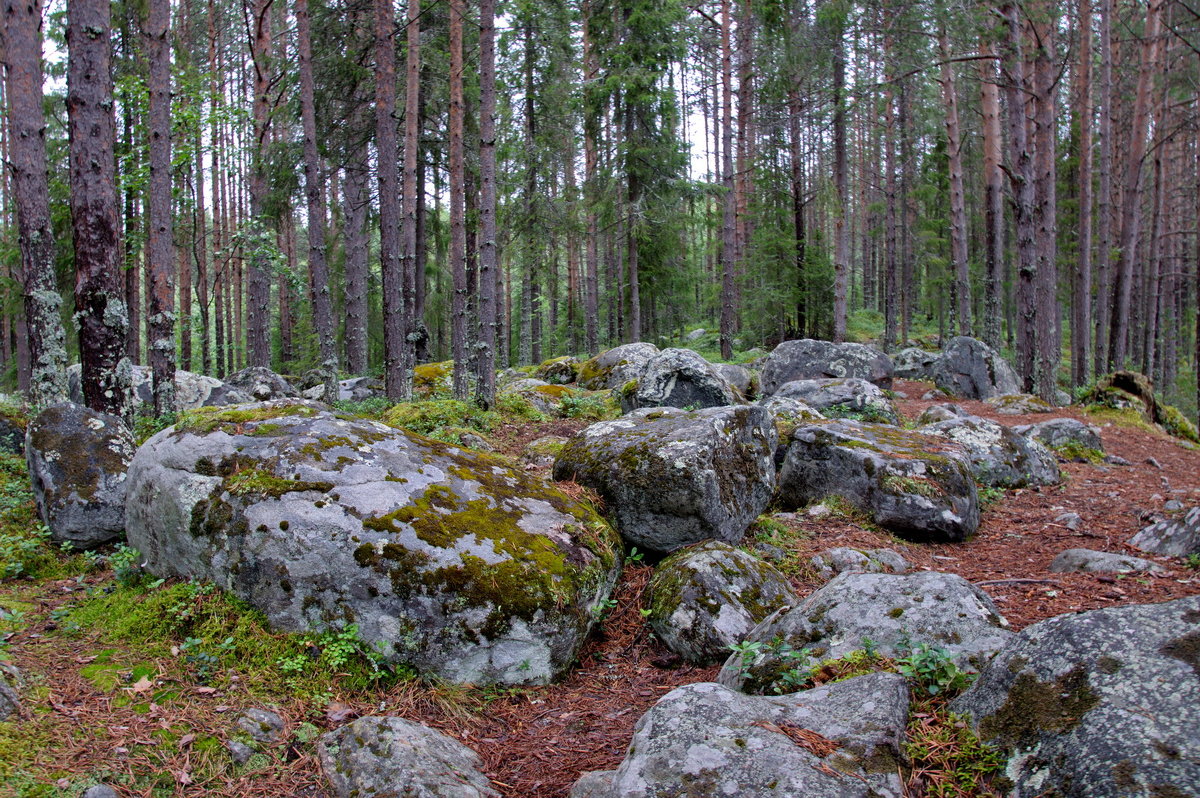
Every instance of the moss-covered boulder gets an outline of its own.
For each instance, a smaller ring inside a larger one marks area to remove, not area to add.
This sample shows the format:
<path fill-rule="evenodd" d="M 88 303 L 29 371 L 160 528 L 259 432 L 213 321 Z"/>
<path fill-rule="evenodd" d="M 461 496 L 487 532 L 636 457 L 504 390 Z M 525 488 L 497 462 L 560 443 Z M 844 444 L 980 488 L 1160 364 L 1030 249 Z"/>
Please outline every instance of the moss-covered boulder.
<path fill-rule="evenodd" d="M 806 663 L 839 658 L 865 647 L 867 639 L 878 653 L 887 657 L 900 657 L 923 644 L 941 649 L 962 668 L 978 670 L 1012 638 L 1012 632 L 988 595 L 959 575 L 931 572 L 896 574 L 843 572 L 795 607 L 779 611 L 767 618 L 746 637 L 746 643 L 757 644 L 748 655 L 736 652 L 728 658 L 717 681 L 745 692 L 766 693 L 794 688 L 788 672 Z"/>
<path fill-rule="evenodd" d="M 1025 393 L 995 395 L 986 399 L 986 403 L 993 408 L 998 415 L 1019 415 L 1042 414 L 1054 412 L 1055 407 L 1039 397 Z"/>
<path fill-rule="evenodd" d="M 573 437 L 560 453 L 554 465 L 554 479 L 577 481 L 599 492 L 624 539 L 646 551 L 667 552 L 712 538 L 736 544 L 770 502 L 775 484 L 774 452 L 777 438 L 772 419 L 765 409 L 753 405 L 688 411 L 671 408 L 638 410 L 617 420 L 592 424 Z"/>
<path fill-rule="evenodd" d="M 760 392 L 760 383 L 758 373 L 740 365 L 728 363 L 712 364 L 720 376 L 736 391 L 739 398 L 746 401 L 753 401 L 757 399 Z"/>
<path fill-rule="evenodd" d="M 241 370 L 228 377 L 227 382 L 231 385 L 247 393 L 253 401 L 263 401 L 286 398 L 298 398 L 300 394 L 299 390 L 284 377 L 262 366 L 252 366 Z"/>
<path fill-rule="evenodd" d="M 886 394 L 876 385 L 863 378 L 845 378 L 804 379 L 791 381 L 779 386 L 773 397 L 799 399 L 817 410 L 827 417 L 848 418 L 879 423 L 899 424 L 899 417 L 893 404 Z"/>
<path fill-rule="evenodd" d="M 737 393 L 715 367 L 693 350 L 672 348 L 655 353 L 647 362 L 632 389 L 622 394 L 622 406 L 625 411 L 648 407 L 675 407 L 689 409 L 726 406 L 740 403 Z"/>
<path fill-rule="evenodd" d="M 679 687 L 661 698 L 638 722 L 624 760 L 615 771 L 591 772 L 578 782 L 571 798 L 682 798 L 689 796 L 864 798 L 898 797 L 905 791 L 898 772 L 906 760 L 903 749 L 910 699 L 905 679 L 893 673 L 873 673 L 790 695 L 765 697 L 745 695 L 718 684 L 703 682 Z"/>
<path fill-rule="evenodd" d="M 1000 424 L 977 416 L 960 416 L 920 427 L 920 432 L 947 438 L 961 445 L 967 454 L 974 477 L 979 484 L 990 487 L 1015 488 L 1039 485 L 1055 485 L 1062 480 L 1055 455 L 1035 440 Z"/>
<path fill-rule="evenodd" d="M 861 550 L 845 547 L 835 547 L 818 553 L 811 558 L 810 563 L 822 579 L 829 579 L 844 572 L 889 573 L 905 574 L 911 570 L 911 566 L 903 556 L 893 550 L 881 548 Z"/>
<path fill-rule="evenodd" d="M 253 401 L 253 397 L 245 390 L 216 378 L 178 369 L 175 373 L 175 408 L 178 412 L 205 406 L 225 406 Z M 152 376 L 151 368 L 135 365 L 131 369 L 132 390 L 131 405 L 136 412 L 145 413 L 153 405 Z M 69 399 L 77 404 L 84 404 L 81 379 L 81 365 L 75 364 L 67 368 Z"/>
<path fill-rule="evenodd" d="M 760 377 L 763 396 L 773 395 L 783 384 L 795 380 L 837 378 L 859 378 L 873 383 L 882 388 L 891 388 L 894 371 L 892 360 L 888 355 L 870 346 L 856 343 L 836 343 L 811 339 L 782 341 L 762 363 Z"/>
<path fill-rule="evenodd" d="M 938 387 L 949 395 L 969 399 L 987 399 L 993 396 L 1019 393 L 1021 387 L 1019 379 L 1013 367 L 998 353 L 983 341 L 965 336 L 960 336 L 951 339 L 943 348 L 940 355 L 930 368 L 930 376 Z"/>
<path fill-rule="evenodd" d="M 24 455 L 26 430 L 28 423 L 26 416 L 20 412 L 0 404 L 0 454 Z"/>
<path fill-rule="evenodd" d="M 537 438 L 525 446 L 521 456 L 523 462 L 536 468 L 552 467 L 555 460 L 569 439 L 563 436 L 549 435 Z"/>
<path fill-rule="evenodd" d="M 647 620 L 657 636 L 669 649 L 691 663 L 706 664 L 727 659 L 730 645 L 740 642 L 759 622 L 776 610 L 793 604 L 798 600 L 786 576 L 760 559 L 720 541 L 707 541 L 674 553 L 659 564 L 648 588 L 649 614 Z"/>
<path fill-rule="evenodd" d="M 915 347 L 908 347 L 893 355 L 895 377 L 903 379 L 916 380 L 929 380 L 931 376 L 931 369 L 938 357 L 938 353 L 929 351 Z"/>
<path fill-rule="evenodd" d="M 793 432 L 779 475 L 779 504 L 785 508 L 799 508 L 832 496 L 842 497 L 876 523 L 911 541 L 959 542 L 974 533 L 979 523 L 978 493 L 964 447 L 945 438 L 909 431 L 890 425 L 841 420 L 800 424 Z"/>
<path fill-rule="evenodd" d="M 293 632 L 357 626 L 360 637 L 387 659 L 452 681 L 479 683 L 544 683 L 565 673 L 594 620 L 593 609 L 608 597 L 620 564 L 615 534 L 590 508 L 571 499 L 546 482 L 494 456 L 477 453 L 368 420 L 338 416 L 319 404 L 298 399 L 191 413 L 144 443 L 130 467 L 128 536 L 155 575 L 208 579 L 260 609 L 275 627 Z"/>
<path fill-rule="evenodd" d="M 119 418 L 72 403 L 62 403 L 43 410 L 27 427 L 26 455 L 35 500 L 41 517 L 55 542 L 69 544 L 77 548 L 91 548 L 120 537 L 124 533 L 127 471 L 136 448 L 131 432 Z"/>
<path fill-rule="evenodd" d="M 619 388 L 631 381 L 639 378 L 646 364 L 659 350 L 652 343 L 638 342 L 615 347 L 579 364 L 577 379 L 579 386 L 589 390 L 606 390 Z"/>
<path fill-rule="evenodd" d="M 971 688 L 952 704 L 953 711 L 966 714 L 983 739 L 999 747 L 1007 759 L 1005 771 L 1013 783 L 1012 796 L 1054 795 L 1111 798 L 1130 796 L 1200 796 L 1200 622 L 1200 597 L 1194 596 L 1162 604 L 1128 606 L 1053 617 L 1024 629 L 998 654 Z"/>
<path fill-rule="evenodd" d="M 571 356 L 562 356 L 542 362 L 533 372 L 533 376 L 549 384 L 560 385 L 575 383 L 581 360 Z"/>
<path fill-rule="evenodd" d="M 1036 440 L 1045 446 L 1069 457 L 1082 453 L 1094 453 L 1101 456 L 1104 450 L 1099 428 L 1074 419 L 1065 417 L 1051 419 L 1033 424 L 1014 427 L 1012 431 Z"/>
<path fill-rule="evenodd" d="M 528 403 L 535 410 L 540 413 L 552 416 L 561 415 L 563 402 L 566 398 L 574 396 L 575 392 L 568 386 L 560 384 L 551 384 L 539 379 L 527 377 L 509 382 L 499 391 L 502 395 L 507 394 L 516 396 Z"/>

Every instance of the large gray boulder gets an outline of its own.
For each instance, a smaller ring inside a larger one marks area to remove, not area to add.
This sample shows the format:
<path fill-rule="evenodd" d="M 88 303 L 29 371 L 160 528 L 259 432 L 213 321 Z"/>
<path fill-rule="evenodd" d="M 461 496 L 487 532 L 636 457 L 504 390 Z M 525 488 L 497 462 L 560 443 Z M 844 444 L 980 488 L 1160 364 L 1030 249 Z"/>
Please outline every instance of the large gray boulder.
<path fill-rule="evenodd" d="M 975 479 L 979 484 L 991 487 L 1016 488 L 1059 484 L 1061 477 L 1056 457 L 1040 443 L 998 423 L 975 416 L 963 416 L 933 423 L 921 427 L 920 432 L 947 438 L 961 445 L 967 453 Z"/>
<path fill-rule="evenodd" d="M 718 373 L 737 393 L 740 398 L 752 402 L 757 396 L 759 385 L 757 374 L 740 365 L 727 363 L 712 364 Z"/>
<path fill-rule="evenodd" d="M 962 668 L 979 669 L 1013 637 L 1006 621 L 987 594 L 958 575 L 934 572 L 895 574 L 843 572 L 794 608 L 779 611 L 765 620 L 746 637 L 746 642 L 761 644 L 751 658 L 734 652 L 719 673 L 718 682 L 744 691 L 760 693 L 785 688 L 787 671 L 797 665 L 791 652 L 805 651 L 815 661 L 839 658 L 864 647 L 864 639 L 870 639 L 879 655 L 897 657 L 922 644 L 940 648 Z M 779 640 L 791 647 L 782 649 Z"/>
<path fill-rule="evenodd" d="M 1128 541 L 1129 545 L 1144 551 L 1169 556 L 1184 557 L 1194 554 L 1200 554 L 1200 507 L 1193 507 L 1180 517 L 1167 519 L 1152 524 L 1142 529 Z"/>
<path fill-rule="evenodd" d="M 136 446 L 130 431 L 119 418 L 72 403 L 62 403 L 43 410 L 27 427 L 26 458 L 37 508 L 55 543 L 68 543 L 75 548 L 92 548 L 120 537 L 124 531 L 127 474 Z"/>
<path fill-rule="evenodd" d="M 357 625 L 359 637 L 386 658 L 451 681 L 478 683 L 545 683 L 565 673 L 614 583 L 619 565 L 616 536 L 595 513 L 542 480 L 498 458 L 444 444 L 368 420 L 337 416 L 315 402 L 279 400 L 224 410 L 195 411 L 184 423 L 158 433 L 141 447 L 129 469 L 128 536 L 155 575 L 209 580 L 258 608 L 277 629 L 301 632 Z"/>
<path fill-rule="evenodd" d="M 734 406 L 691 411 L 672 408 L 642 409 L 614 421 L 596 423 L 579 432 L 560 452 L 554 466 L 554 479 L 573 479 L 599 492 L 624 538 L 644 551 L 667 552 L 711 538 L 733 543 L 740 541 L 748 527 L 769 505 L 775 486 L 774 450 L 778 439 L 771 416 L 765 409 L 755 406 Z"/>
<path fill-rule="evenodd" d="M 549 384 L 563 385 L 570 384 L 575 382 L 580 363 L 578 358 L 571 356 L 562 356 L 542 362 L 533 373 L 533 376 Z"/>
<path fill-rule="evenodd" d="M 908 347 L 893 355 L 894 373 L 896 378 L 915 380 L 930 380 L 932 366 L 937 360 L 940 354 L 915 347 Z"/>
<path fill-rule="evenodd" d="M 482 761 L 476 752 L 445 734 L 429 727 L 397 717 L 364 717 L 320 737 L 316 746 L 317 757 L 336 798 L 355 798 L 397 796 L 411 796 L 415 798 L 499 798 L 500 794 L 481 771 Z"/>
<path fill-rule="evenodd" d="M 763 396 L 774 394 L 783 383 L 801 379 L 844 378 L 855 377 L 867 380 L 883 388 L 891 388 L 893 373 L 893 363 L 887 355 L 870 346 L 854 343 L 839 344 L 812 339 L 782 341 L 762 363 L 760 376 Z"/>
<path fill-rule="evenodd" d="M 930 376 L 939 388 L 954 396 L 970 399 L 987 399 L 993 396 L 1020 393 L 1021 385 L 1015 370 L 996 351 L 980 340 L 964 336 L 959 336 L 951 339 L 944 347 L 939 357 L 930 369 Z"/>
<path fill-rule="evenodd" d="M 1071 418 L 1061 417 L 1032 424 L 1013 427 L 1014 432 L 1032 438 L 1048 448 L 1068 454 L 1073 453 L 1093 452 L 1100 453 L 1104 452 L 1099 428 Z"/>
<path fill-rule="evenodd" d="M 344 379 L 339 382 L 339 400 L 346 401 L 360 402 L 369 399 L 387 396 L 382 379 L 366 376 Z"/>
<path fill-rule="evenodd" d="M 216 378 L 178 369 L 175 373 L 175 409 L 180 412 L 204 406 L 222 406 L 253 401 L 250 393 Z M 132 365 L 131 370 L 132 392 L 131 399 L 133 410 L 144 413 L 143 408 L 153 405 L 152 372 L 148 366 Z M 67 368 L 69 400 L 80 405 L 84 404 L 81 380 L 81 365 L 75 364 Z"/>
<path fill-rule="evenodd" d="M 1057 795 L 1083 798 L 1115 798 L 1129 796 L 1200 796 L 1200 613 L 1200 597 L 1193 596 L 1163 604 L 1130 606 L 1057 616 L 1024 629 L 994 659 L 971 688 L 951 704 L 954 711 L 966 714 L 983 739 L 1001 748 L 1007 758 L 1005 773 L 1013 783 L 1011 796 Z"/>
<path fill-rule="evenodd" d="M 809 796 L 824 798 L 900 798 L 904 792 L 898 770 L 906 761 L 902 747 L 909 710 L 909 692 L 903 677 L 889 673 L 873 673 L 790 695 L 766 697 L 745 695 L 715 683 L 697 683 L 678 688 L 665 695 L 638 722 L 626 756 L 616 771 L 591 773 L 570 793 L 573 798 L 682 798 L 686 796 L 736 796 L 742 798 Z"/>
<path fill-rule="evenodd" d="M 793 380 L 780 386 L 772 397 L 797 399 L 816 409 L 826 417 L 849 418 L 880 423 L 899 424 L 899 418 L 895 408 L 885 393 L 873 383 L 863 379 L 851 377 L 847 378 Z"/>
<path fill-rule="evenodd" d="M 794 431 L 779 473 L 779 504 L 786 508 L 798 508 L 834 495 L 842 497 L 880 525 L 911 541 L 961 541 L 976 531 L 979 521 L 978 494 L 965 450 L 956 442 L 887 425 L 838 420 L 800 424 Z"/>
<path fill-rule="evenodd" d="M 0 454 L 24 455 L 27 422 L 15 413 L 10 415 L 5 412 L 4 408 L 0 406 Z"/>
<path fill-rule="evenodd" d="M 690 663 L 707 663 L 726 660 L 731 644 L 739 642 L 759 623 L 776 610 L 796 604 L 797 598 L 786 576 L 760 559 L 720 541 L 708 541 L 674 553 L 659 564 L 648 588 L 649 624 L 666 647 Z"/>
<path fill-rule="evenodd" d="M 686 349 L 670 348 L 654 354 L 647 362 L 637 381 L 636 388 L 622 395 L 623 407 L 626 411 L 639 408 L 665 406 L 692 409 L 733 405 L 739 402 L 736 392 L 715 367 L 694 351 Z"/>
<path fill-rule="evenodd" d="M 659 350 L 651 343 L 639 342 L 614 347 L 580 364 L 577 373 L 577 381 L 580 387 L 590 390 L 604 390 L 624 387 L 628 382 L 639 378 L 646 365 Z"/>
<path fill-rule="evenodd" d="M 250 366 L 228 377 L 228 383 L 236 388 L 240 389 L 249 395 L 252 401 L 263 401 L 286 398 L 298 398 L 301 393 L 285 378 L 265 367 L 259 366 Z"/>

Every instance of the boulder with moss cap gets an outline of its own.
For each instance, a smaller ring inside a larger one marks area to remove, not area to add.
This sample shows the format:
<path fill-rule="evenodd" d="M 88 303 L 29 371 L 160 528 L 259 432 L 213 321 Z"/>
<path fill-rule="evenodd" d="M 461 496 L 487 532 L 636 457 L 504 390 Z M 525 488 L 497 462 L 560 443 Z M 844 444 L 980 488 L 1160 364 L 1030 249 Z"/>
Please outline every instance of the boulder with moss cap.
<path fill-rule="evenodd" d="M 845 378 L 793 380 L 780 386 L 772 397 L 799 399 L 828 417 L 848 417 L 868 421 L 892 424 L 899 424 L 899 418 L 895 408 L 888 396 L 876 385 L 866 380 L 852 377 Z"/>
<path fill-rule="evenodd" d="M 878 653 L 887 657 L 898 657 L 923 644 L 943 649 L 961 668 L 978 670 L 1013 637 L 1007 623 L 985 592 L 958 575 L 934 572 L 895 574 L 843 572 L 793 608 L 781 610 L 764 620 L 745 639 L 761 645 L 750 659 L 733 653 L 719 673 L 718 682 L 748 692 L 763 693 L 782 687 L 782 676 L 797 664 L 774 641 L 785 643 L 796 653 L 806 649 L 813 662 L 839 658 L 865 647 L 867 638 Z"/>
<path fill-rule="evenodd" d="M 693 409 L 739 404 L 736 392 L 715 367 L 698 354 L 690 350 L 673 348 L 660 351 L 650 358 L 636 379 L 636 386 L 622 395 L 623 410 L 651 407 L 673 407 Z"/>
<path fill-rule="evenodd" d="M 581 387 L 590 390 L 604 390 L 621 388 L 629 382 L 638 378 L 651 358 L 659 351 L 657 347 L 647 342 L 636 342 L 615 347 L 579 364 L 577 372 L 577 381 Z"/>
<path fill-rule="evenodd" d="M 983 740 L 999 747 L 1007 759 L 1005 773 L 1012 782 L 1012 796 L 1057 795 L 1115 798 L 1127 796 L 1200 797 L 1200 615 L 1200 597 L 1193 596 L 1161 604 L 1109 608 L 1054 617 L 1023 629 L 994 659 L 971 688 L 950 705 L 953 711 L 965 714 Z"/>
<path fill-rule="evenodd" d="M 648 588 L 650 614 L 646 620 L 665 646 L 688 662 L 702 664 L 724 660 L 728 655 L 730 645 L 740 642 L 756 625 L 777 609 L 795 604 L 797 598 L 787 578 L 775 568 L 752 555 L 719 541 L 708 541 L 674 553 L 659 564 Z"/>
<path fill-rule="evenodd" d="M 891 358 L 873 347 L 856 343 L 835 343 L 812 339 L 782 341 L 761 364 L 761 389 L 764 396 L 773 395 L 784 383 L 803 379 L 848 378 L 852 377 L 867 380 L 882 388 L 891 388 L 894 368 Z"/>
<path fill-rule="evenodd" d="M 835 495 L 842 497 L 876 523 L 911 541 L 959 542 L 974 533 L 979 523 L 978 494 L 965 450 L 953 441 L 888 425 L 843 420 L 804 423 L 794 429 L 779 475 L 779 505 L 784 508 L 799 508 Z"/>
<path fill-rule="evenodd" d="M 132 434 L 119 418 L 72 403 L 62 403 L 45 409 L 29 424 L 26 434 L 26 457 L 38 512 L 55 543 L 66 543 L 77 548 L 91 548 L 119 538 L 124 530 L 128 468 L 136 448 Z"/>
<path fill-rule="evenodd" d="M 276 629 L 304 632 L 356 625 L 361 639 L 387 659 L 457 683 L 546 683 L 567 671 L 594 620 L 593 610 L 608 597 L 619 568 L 618 540 L 592 509 L 500 458 L 466 450 L 368 420 L 337 415 L 318 403 L 283 399 L 224 410 L 195 411 L 144 443 L 129 469 L 128 536 L 155 575 L 209 580 L 261 610 Z"/>
<path fill-rule="evenodd" d="M 599 492 L 625 540 L 645 551 L 667 552 L 711 538 L 738 543 L 749 526 L 770 504 L 775 485 L 774 452 L 777 436 L 770 413 L 758 406 L 737 406 L 685 411 L 673 408 L 641 409 L 616 420 L 594 424 L 579 432 L 560 452 L 554 467 L 555 480 L 574 480 Z"/>
<path fill-rule="evenodd" d="M 661 698 L 638 722 L 625 758 L 615 771 L 594 771 L 578 782 L 570 798 L 681 798 L 685 796 L 819 796 L 823 798 L 900 798 L 905 792 L 898 772 L 907 759 L 902 751 L 911 698 L 905 680 L 895 673 L 873 673 L 784 696 L 747 696 L 719 684 L 702 682 L 677 688 Z"/>
<path fill-rule="evenodd" d="M 965 450 L 976 480 L 979 484 L 990 487 L 1015 488 L 1058 484 L 1062 480 L 1055 455 L 1035 440 L 998 423 L 976 416 L 959 416 L 919 427 L 922 433 L 944 437 L 961 445 Z"/>

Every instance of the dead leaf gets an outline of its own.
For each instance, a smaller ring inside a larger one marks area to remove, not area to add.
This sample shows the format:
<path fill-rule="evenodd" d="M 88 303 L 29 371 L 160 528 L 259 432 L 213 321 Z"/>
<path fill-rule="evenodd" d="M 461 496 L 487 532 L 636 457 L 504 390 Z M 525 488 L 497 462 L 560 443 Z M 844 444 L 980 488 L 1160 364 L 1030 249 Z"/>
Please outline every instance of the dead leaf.
<path fill-rule="evenodd" d="M 219 691 L 215 688 L 206 686 L 195 687 L 194 692 L 203 695 L 209 695 L 217 693 Z"/>
<path fill-rule="evenodd" d="M 132 692 L 137 693 L 145 693 L 153 688 L 153 682 L 146 676 L 142 676 L 128 689 Z"/>
<path fill-rule="evenodd" d="M 181 771 L 176 774 L 177 781 L 182 785 L 186 786 L 193 783 L 193 779 L 187 771 Z"/>
<path fill-rule="evenodd" d="M 184 735 L 180 738 L 177 745 L 181 748 L 185 747 L 191 744 L 196 738 L 196 734 L 192 733 L 189 733 Z"/>
<path fill-rule="evenodd" d="M 342 702 L 331 702 L 327 707 L 325 713 L 327 721 L 332 724 L 338 724 L 343 723 L 358 714 L 354 708 Z"/>

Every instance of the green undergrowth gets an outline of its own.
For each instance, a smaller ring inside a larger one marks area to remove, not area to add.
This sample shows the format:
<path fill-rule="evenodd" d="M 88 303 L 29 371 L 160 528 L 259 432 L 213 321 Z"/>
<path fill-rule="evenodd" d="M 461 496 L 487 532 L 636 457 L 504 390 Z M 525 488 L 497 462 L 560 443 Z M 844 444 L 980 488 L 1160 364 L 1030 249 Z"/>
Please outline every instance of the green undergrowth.
<path fill-rule="evenodd" d="M 772 546 L 781 550 L 784 554 L 777 560 L 772 560 L 772 565 L 784 574 L 800 578 L 808 578 L 811 568 L 807 560 L 800 555 L 797 549 L 800 542 L 810 537 L 804 531 L 767 515 L 761 515 L 748 529 L 746 537 L 750 542 Z M 759 556 L 752 546 L 743 546 L 743 549 L 754 555 Z"/>
<path fill-rule="evenodd" d="M 78 556 L 56 549 L 50 541 L 50 533 L 38 516 L 31 489 L 28 470 L 24 458 L 9 454 L 0 454 L 0 580 L 60 578 L 80 572 L 85 566 Z"/>
<path fill-rule="evenodd" d="M 1051 448 L 1068 461 L 1090 463 L 1095 465 L 1102 464 L 1105 458 L 1104 453 L 1097 449 L 1086 446 L 1076 440 L 1068 440 L 1061 445 Z"/>
<path fill-rule="evenodd" d="M 342 400 L 335 401 L 333 405 L 338 412 L 349 415 L 377 420 L 382 420 L 383 416 L 394 406 L 394 402 L 384 397 L 371 397 L 360 401 Z"/>

